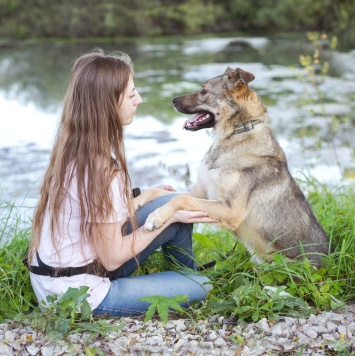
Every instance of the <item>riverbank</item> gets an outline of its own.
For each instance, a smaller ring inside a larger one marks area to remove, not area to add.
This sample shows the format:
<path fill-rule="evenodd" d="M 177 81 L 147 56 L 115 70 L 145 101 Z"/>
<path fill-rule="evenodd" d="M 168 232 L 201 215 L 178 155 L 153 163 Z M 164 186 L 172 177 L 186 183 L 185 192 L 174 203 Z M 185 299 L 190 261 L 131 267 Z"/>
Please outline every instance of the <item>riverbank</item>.
<path fill-rule="evenodd" d="M 187 319 L 170 320 L 165 324 L 157 320 L 144 323 L 141 318 L 125 318 L 109 320 L 110 324 L 118 324 L 122 321 L 125 325 L 121 330 L 109 332 L 105 337 L 86 332 L 70 334 L 66 339 L 52 341 L 34 329 L 11 321 L 0 324 L 0 355 L 10 356 L 15 355 L 39 355 L 43 356 L 70 355 L 244 355 L 293 355 L 297 354 L 308 355 L 327 355 L 332 354 L 352 355 L 355 350 L 355 304 L 349 304 L 345 308 L 336 311 L 322 312 L 316 315 L 312 314 L 308 319 L 284 317 L 277 323 L 273 324 L 264 318 L 256 323 L 239 323 L 216 315 L 207 320 L 195 322 Z"/>

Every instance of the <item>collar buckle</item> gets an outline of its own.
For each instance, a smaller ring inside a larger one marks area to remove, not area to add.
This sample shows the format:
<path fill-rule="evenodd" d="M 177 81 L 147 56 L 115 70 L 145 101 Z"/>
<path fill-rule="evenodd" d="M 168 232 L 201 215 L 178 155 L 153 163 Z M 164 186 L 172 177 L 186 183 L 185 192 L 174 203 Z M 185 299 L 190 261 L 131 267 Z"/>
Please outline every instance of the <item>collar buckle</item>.
<path fill-rule="evenodd" d="M 257 120 L 251 120 L 244 123 L 240 124 L 236 126 L 235 127 L 233 133 L 238 134 L 246 132 L 248 132 L 254 129 L 256 125 L 262 122 L 263 121 Z"/>

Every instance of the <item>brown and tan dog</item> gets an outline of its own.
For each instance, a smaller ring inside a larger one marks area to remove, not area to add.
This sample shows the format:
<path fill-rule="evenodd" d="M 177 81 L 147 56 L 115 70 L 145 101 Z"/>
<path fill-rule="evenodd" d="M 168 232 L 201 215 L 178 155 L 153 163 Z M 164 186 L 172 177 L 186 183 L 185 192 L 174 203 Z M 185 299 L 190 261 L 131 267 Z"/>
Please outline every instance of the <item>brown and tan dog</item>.
<path fill-rule="evenodd" d="M 173 99 L 174 106 L 180 113 L 197 115 L 185 122 L 184 129 L 191 131 L 214 127 L 214 141 L 205 156 L 199 168 L 197 181 L 188 193 L 175 197 L 166 204 L 150 214 L 145 224 L 147 230 L 158 229 L 172 215 L 178 210 L 199 210 L 207 212 L 210 217 L 220 221 L 220 226 L 233 232 L 252 254 L 256 254 L 257 260 L 268 259 L 276 252 L 281 252 L 289 258 L 294 259 L 304 255 L 309 258 L 314 265 L 319 266 L 321 257 L 328 254 L 329 239 L 314 214 L 309 203 L 288 170 L 285 154 L 275 138 L 271 130 L 265 123 L 268 118 L 267 110 L 258 95 L 247 85 L 254 79 L 254 75 L 239 68 L 233 70 L 228 67 L 224 74 L 208 80 L 197 93 L 181 96 Z M 140 206 L 158 195 L 166 193 L 148 190 L 136 204 Z"/>

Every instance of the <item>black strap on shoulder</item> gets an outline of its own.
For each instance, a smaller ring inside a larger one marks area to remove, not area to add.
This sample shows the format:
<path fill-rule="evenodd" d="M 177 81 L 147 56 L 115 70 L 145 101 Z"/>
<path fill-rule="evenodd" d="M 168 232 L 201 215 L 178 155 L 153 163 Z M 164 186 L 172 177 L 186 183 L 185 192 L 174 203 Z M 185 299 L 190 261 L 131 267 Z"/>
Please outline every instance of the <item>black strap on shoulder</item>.
<path fill-rule="evenodd" d="M 134 198 L 140 195 L 141 193 L 141 192 L 140 188 L 135 188 L 132 190 L 133 196 Z"/>

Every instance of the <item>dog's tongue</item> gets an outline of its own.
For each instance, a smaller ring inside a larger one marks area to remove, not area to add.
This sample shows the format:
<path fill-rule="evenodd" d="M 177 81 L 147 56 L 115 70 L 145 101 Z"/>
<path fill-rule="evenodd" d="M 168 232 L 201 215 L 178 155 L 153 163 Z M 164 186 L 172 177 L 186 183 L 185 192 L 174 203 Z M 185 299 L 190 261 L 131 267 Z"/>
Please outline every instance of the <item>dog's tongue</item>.
<path fill-rule="evenodd" d="M 185 121 L 183 128 L 185 128 L 189 126 L 194 126 L 190 124 L 196 121 L 197 121 L 203 117 L 204 117 L 205 114 L 204 113 L 200 113 L 196 115 L 189 119 Z"/>

